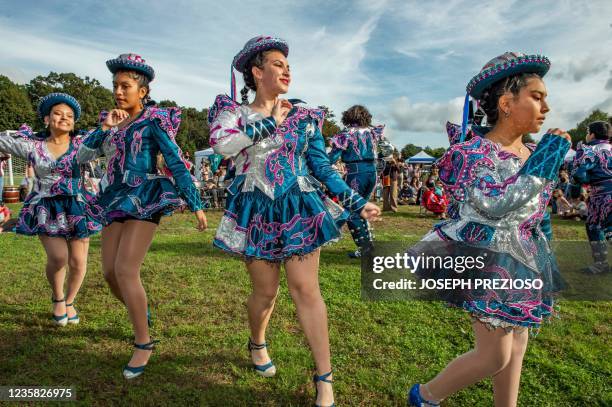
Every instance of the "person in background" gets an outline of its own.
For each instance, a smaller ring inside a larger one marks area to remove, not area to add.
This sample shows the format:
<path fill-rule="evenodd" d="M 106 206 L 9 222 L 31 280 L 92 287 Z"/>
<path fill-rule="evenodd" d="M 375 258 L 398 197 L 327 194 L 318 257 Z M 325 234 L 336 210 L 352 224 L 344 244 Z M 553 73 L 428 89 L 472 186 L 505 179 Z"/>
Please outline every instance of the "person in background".
<path fill-rule="evenodd" d="M 581 195 L 577 198 L 577 202 L 573 205 L 578 215 L 581 220 L 586 220 L 586 219 L 588 215 L 587 197 L 586 193 Z"/>
<path fill-rule="evenodd" d="M 337 134 L 331 137 L 330 142 L 332 148 L 328 155 L 332 164 L 340 159 L 342 164 L 346 167 L 346 174 L 343 179 L 351 188 L 365 199 L 369 200 L 377 180 L 376 161 L 379 149 L 378 144 L 384 140 L 384 125 L 373 126 L 371 122 L 372 116 L 368 109 L 361 105 L 354 105 L 342 113 L 342 122 L 345 128 Z M 347 255 L 352 258 L 359 258 L 363 252 L 368 250 L 372 247 L 373 239 L 369 223 L 361 217 L 359 213 L 353 213 L 347 223 L 357 249 Z"/>
<path fill-rule="evenodd" d="M 16 221 L 12 222 L 11 221 L 11 212 L 9 208 L 1 203 L 0 204 L 0 234 L 4 231 L 9 231 L 11 228 L 11 224 L 12 224 L 13 228 L 15 223 L 16 225 Z"/>
<path fill-rule="evenodd" d="M 3 196 L 4 176 L 4 171 L 7 162 L 10 157 L 10 155 L 5 155 L 7 154 L 0 153 L 0 204 L 4 203 L 3 202 Z"/>
<path fill-rule="evenodd" d="M 383 170 L 383 211 L 388 211 L 397 212 L 398 183 L 399 175 L 401 170 L 400 163 L 400 157 L 398 152 L 394 152 L 393 156 L 390 161 L 387 161 Z"/>
<path fill-rule="evenodd" d="M 572 167 L 572 177 L 578 184 L 588 184 L 590 188 L 588 203 L 588 215 L 586 221 L 586 229 L 591 248 L 594 264 L 585 269 L 585 273 L 596 274 L 611 271 L 608 261 L 608 249 L 609 243 L 612 239 L 612 146 L 610 142 L 611 132 L 611 125 L 603 121 L 597 121 L 589 124 L 587 128 L 586 142 L 580 144 L 577 148 Z"/>
<path fill-rule="evenodd" d="M 565 218 L 570 217 L 574 217 L 576 214 L 574 210 L 573 206 L 567 199 L 564 194 L 562 189 L 555 189 L 553 192 L 553 198 L 556 204 L 557 211 L 557 215 Z"/>

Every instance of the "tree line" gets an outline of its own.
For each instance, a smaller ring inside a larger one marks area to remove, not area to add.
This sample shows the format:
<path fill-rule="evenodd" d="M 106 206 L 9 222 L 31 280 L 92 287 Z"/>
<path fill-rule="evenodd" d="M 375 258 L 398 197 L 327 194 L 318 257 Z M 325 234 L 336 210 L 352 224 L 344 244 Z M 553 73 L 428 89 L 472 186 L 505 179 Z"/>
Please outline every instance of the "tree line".
<path fill-rule="evenodd" d="M 28 123 L 36 130 L 41 130 L 45 127 L 36 114 L 36 109 L 39 99 L 52 92 L 65 92 L 75 97 L 81 105 L 82 113 L 77 130 L 86 130 L 96 127 L 100 110 L 111 110 L 114 106 L 112 91 L 104 87 L 97 79 L 86 76 L 82 78 L 73 73 L 61 73 L 51 72 L 46 76 L 37 76 L 28 83 L 23 85 L 12 82 L 8 77 L 0 75 L 0 130 L 17 129 L 22 123 Z M 208 108 L 199 109 L 181 106 L 182 120 L 179 132 L 176 138 L 178 144 L 184 151 L 195 152 L 209 147 L 209 129 L 207 121 Z M 612 121 L 612 117 L 608 113 L 596 110 L 569 131 L 575 146 L 578 141 L 584 140 L 588 123 L 597 120 Z M 422 147 L 409 143 L 400 150 L 402 158 L 406 159 L 423 150 L 428 154 L 436 158 L 441 157 L 446 150 L 446 147 L 432 148 L 428 146 Z M 326 118 L 323 127 L 323 135 L 326 140 L 341 129 L 336 121 L 334 113 L 327 106 L 317 106 L 326 112 Z M 162 107 L 179 106 L 173 100 L 162 100 L 157 104 Z"/>

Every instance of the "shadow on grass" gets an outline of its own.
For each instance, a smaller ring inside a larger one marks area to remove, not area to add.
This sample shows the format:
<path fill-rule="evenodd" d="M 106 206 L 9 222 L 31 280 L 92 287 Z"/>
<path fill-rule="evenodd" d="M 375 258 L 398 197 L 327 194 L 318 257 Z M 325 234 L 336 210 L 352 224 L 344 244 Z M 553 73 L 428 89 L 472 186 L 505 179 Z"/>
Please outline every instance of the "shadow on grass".
<path fill-rule="evenodd" d="M 0 311 L 0 326 L 5 326 L 10 315 L 15 315 L 17 319 L 10 321 L 17 329 L 3 329 L 0 345 L 0 385 L 63 386 L 74 386 L 78 401 L 83 404 L 141 405 L 145 403 L 152 405 L 219 405 L 232 406 L 255 405 L 310 405 L 313 396 L 301 388 L 288 391 L 282 388 L 284 381 L 281 374 L 276 379 L 265 379 L 258 376 L 252 371 L 245 351 L 244 355 L 231 351 L 215 351 L 205 348 L 188 347 L 186 351 L 193 354 L 176 354 L 184 345 L 177 346 L 172 339 L 163 339 L 154 352 L 145 372 L 141 377 L 128 381 L 123 378 L 121 371 L 132 352 L 123 330 L 109 327 L 97 328 L 79 326 L 60 328 L 52 326 L 46 313 L 25 314 L 15 313 L 15 307 L 1 306 Z"/>

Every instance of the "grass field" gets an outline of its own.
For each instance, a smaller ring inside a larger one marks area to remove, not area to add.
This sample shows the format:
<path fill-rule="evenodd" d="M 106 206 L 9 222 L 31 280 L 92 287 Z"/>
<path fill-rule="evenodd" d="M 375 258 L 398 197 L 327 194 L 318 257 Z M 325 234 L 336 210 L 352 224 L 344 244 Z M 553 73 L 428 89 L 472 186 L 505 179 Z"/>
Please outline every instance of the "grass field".
<path fill-rule="evenodd" d="M 151 335 L 161 340 L 143 376 L 128 384 L 121 375 L 121 367 L 130 359 L 132 334 L 125 309 L 111 296 L 101 274 L 99 237 L 92 238 L 88 274 L 77 301 L 82 324 L 58 329 L 51 325 L 50 289 L 44 276 L 44 252 L 37 239 L 9 234 L 0 234 L 0 385 L 75 385 L 78 401 L 84 404 L 115 405 L 306 406 L 314 402 L 314 388 L 311 382 L 313 363 L 284 282 L 269 329 L 270 352 L 279 370 L 276 378 L 263 379 L 252 372 L 246 346 L 248 335 L 245 301 L 250 289 L 243 263 L 213 248 L 211 243 L 221 212 L 208 213 L 210 230 L 200 234 L 194 229 L 191 214 L 178 214 L 163 220 L 141 272 L 153 310 L 155 326 Z M 472 336 L 468 315 L 437 302 L 367 302 L 360 299 L 359 261 L 347 259 L 346 252 L 354 247 L 347 233 L 339 243 L 323 248 L 320 269 L 322 292 L 328 307 L 336 399 L 338 406 L 404 406 L 406 389 L 413 383 L 427 381 L 456 356 L 471 348 Z M 524 365 L 519 403 L 523 406 L 612 406 L 611 302 L 562 302 L 560 318 L 544 326 L 539 335 L 530 342 Z M 404 208 L 374 224 L 377 240 L 415 242 L 429 229 L 436 219 L 419 216 L 417 208 Z M 485 381 L 453 396 L 444 403 L 449 406 L 492 406 L 491 382 Z M 554 220 L 555 240 L 586 240 L 583 222 Z M 611 283 L 608 277 L 594 277 L 603 284 Z"/>

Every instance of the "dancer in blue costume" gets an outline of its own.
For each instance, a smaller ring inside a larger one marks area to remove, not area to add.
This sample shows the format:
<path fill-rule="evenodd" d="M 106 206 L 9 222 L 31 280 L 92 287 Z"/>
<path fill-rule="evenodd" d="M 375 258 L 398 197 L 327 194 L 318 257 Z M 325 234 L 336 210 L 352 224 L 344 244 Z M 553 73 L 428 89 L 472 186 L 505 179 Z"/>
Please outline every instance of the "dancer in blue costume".
<path fill-rule="evenodd" d="M 588 213 L 586 221 L 587 234 L 591 247 L 594 264 L 584 270 L 588 273 L 597 274 L 610 271 L 608 260 L 608 243 L 612 238 L 612 147 L 609 140 L 611 136 L 610 124 L 602 121 L 589 123 L 586 142 L 579 147 L 573 161 L 572 174 L 575 181 L 581 184 L 590 184 L 590 191 L 588 201 Z"/>
<path fill-rule="evenodd" d="M 528 340 L 528 328 L 538 328 L 543 320 L 552 314 L 552 294 L 560 288 L 559 271 L 548 241 L 540 226 L 564 157 L 570 146 L 570 135 L 559 129 L 549 130 L 534 149 L 522 143 L 522 135 L 539 131 L 549 110 L 546 88 L 542 79 L 551 65 L 545 56 L 505 53 L 486 64 L 467 86 L 468 94 L 478 101 L 486 114 L 488 127 L 472 126 L 472 138 L 452 145 L 439 162 L 440 177 L 452 201 L 448 211 L 450 219 L 437 225 L 422 240 L 420 248 L 436 242 L 461 242 L 496 254 L 496 263 L 486 269 L 489 278 L 542 279 L 544 289 L 535 293 L 527 291 L 509 292 L 503 301 L 496 300 L 498 292 L 484 290 L 477 299 L 455 302 L 473 316 L 472 325 L 476 343 L 474 349 L 458 357 L 433 379 L 424 385 L 414 384 L 408 395 L 409 404 L 419 406 L 436 406 L 444 398 L 487 377 L 493 377 L 495 405 L 513 406 L 517 403 L 522 362 Z M 464 118 L 463 137 L 466 129 Z"/>
<path fill-rule="evenodd" d="M 220 94 L 209 111 L 210 139 L 215 152 L 234 159 L 237 177 L 229 187 L 226 209 L 214 241 L 215 246 L 245 258 L 253 289 L 247 303 L 251 337 L 248 345 L 256 372 L 267 377 L 274 376 L 276 368 L 268 356 L 265 333 L 274 305 L 280 281 L 280 263 L 284 262 L 289 289 L 296 306 L 298 317 L 314 356 L 317 372 L 314 377 L 317 394 L 317 405 L 333 405 L 332 380 L 326 307 L 321 296 L 318 281 L 319 248 L 340 236 L 339 223 L 347 217 L 346 211 L 360 213 L 366 218 L 380 214 L 379 207 L 368 202 L 349 187 L 333 169 L 327 156 L 321 130 L 324 118 L 323 111 L 296 106 L 278 96 L 287 93 L 291 77 L 287 60 L 288 46 L 283 39 L 260 36 L 249 40 L 233 60 L 232 68 L 243 74 L 246 86 L 242 91 L 242 105 L 234 100 L 235 90 L 232 72 L 232 98 Z M 326 185 L 330 193 L 337 196 L 343 206 L 339 206 L 321 192 L 321 182 Z M 256 92 L 255 101 L 248 103 L 248 90 Z"/>
<path fill-rule="evenodd" d="M 36 181 L 21 210 L 15 232 L 26 235 L 38 235 L 47 255 L 46 276 L 52 288 L 53 316 L 54 323 L 60 326 L 79 323 L 80 319 L 74 306 L 74 302 L 86 274 L 89 237 L 101 230 L 102 226 L 95 220 L 95 215 L 101 210 L 90 202 L 94 199 L 83 187 L 81 170 L 77 157 L 77 151 L 83 140 L 74 134 L 74 126 L 81 113 L 80 105 L 76 99 L 66 93 L 52 93 L 41 99 L 37 110 L 38 114 L 44 121 L 46 128 L 44 132 L 34 134 L 29 126 L 23 124 L 16 136 L 0 136 L 0 151 L 24 158 L 33 166 L 36 176 Z M 65 266 L 69 267 L 66 296 L 64 294 L 64 285 L 66 277 Z"/>
<path fill-rule="evenodd" d="M 330 141 L 332 148 L 329 154 L 330 161 L 334 163 L 340 159 L 346 164 L 345 182 L 365 199 L 369 199 L 376 185 L 377 175 L 376 163 L 378 151 L 377 147 L 380 141 L 384 140 L 383 134 L 384 126 L 371 126 L 372 117 L 368 109 L 360 105 L 354 105 L 342 114 L 342 122 L 346 127 L 339 133 L 333 136 Z M 353 212 L 347 222 L 350 231 L 357 248 L 355 252 L 348 253 L 350 257 L 360 257 L 362 252 L 370 249 L 372 245 L 372 236 L 369 223 L 357 213 Z"/>
<path fill-rule="evenodd" d="M 170 214 L 185 203 L 195 214 L 199 231 L 206 229 L 206 221 L 199 194 L 182 158 L 182 153 L 175 140 L 180 124 L 180 110 L 176 108 L 160 108 L 149 102 L 149 84 L 154 78 L 154 71 L 140 56 L 133 54 L 122 54 L 118 58 L 107 61 L 107 66 L 113 75 L 113 92 L 117 108 L 102 117 L 102 125 L 88 134 L 79 150 L 81 160 L 90 160 L 104 154 L 108 160 L 106 173 L 101 181 L 101 190 L 96 203 L 104 208 L 102 219 L 105 226 L 102 232 L 102 264 L 105 278 L 115 296 L 126 305 L 135 333 L 134 354 L 122 373 L 126 379 L 132 379 L 143 373 L 155 343 L 150 337 L 148 327 L 149 320 L 146 294 L 140 278 L 140 269 L 162 216 Z M 173 178 L 158 175 L 156 169 L 157 155 L 161 151 Z"/>

